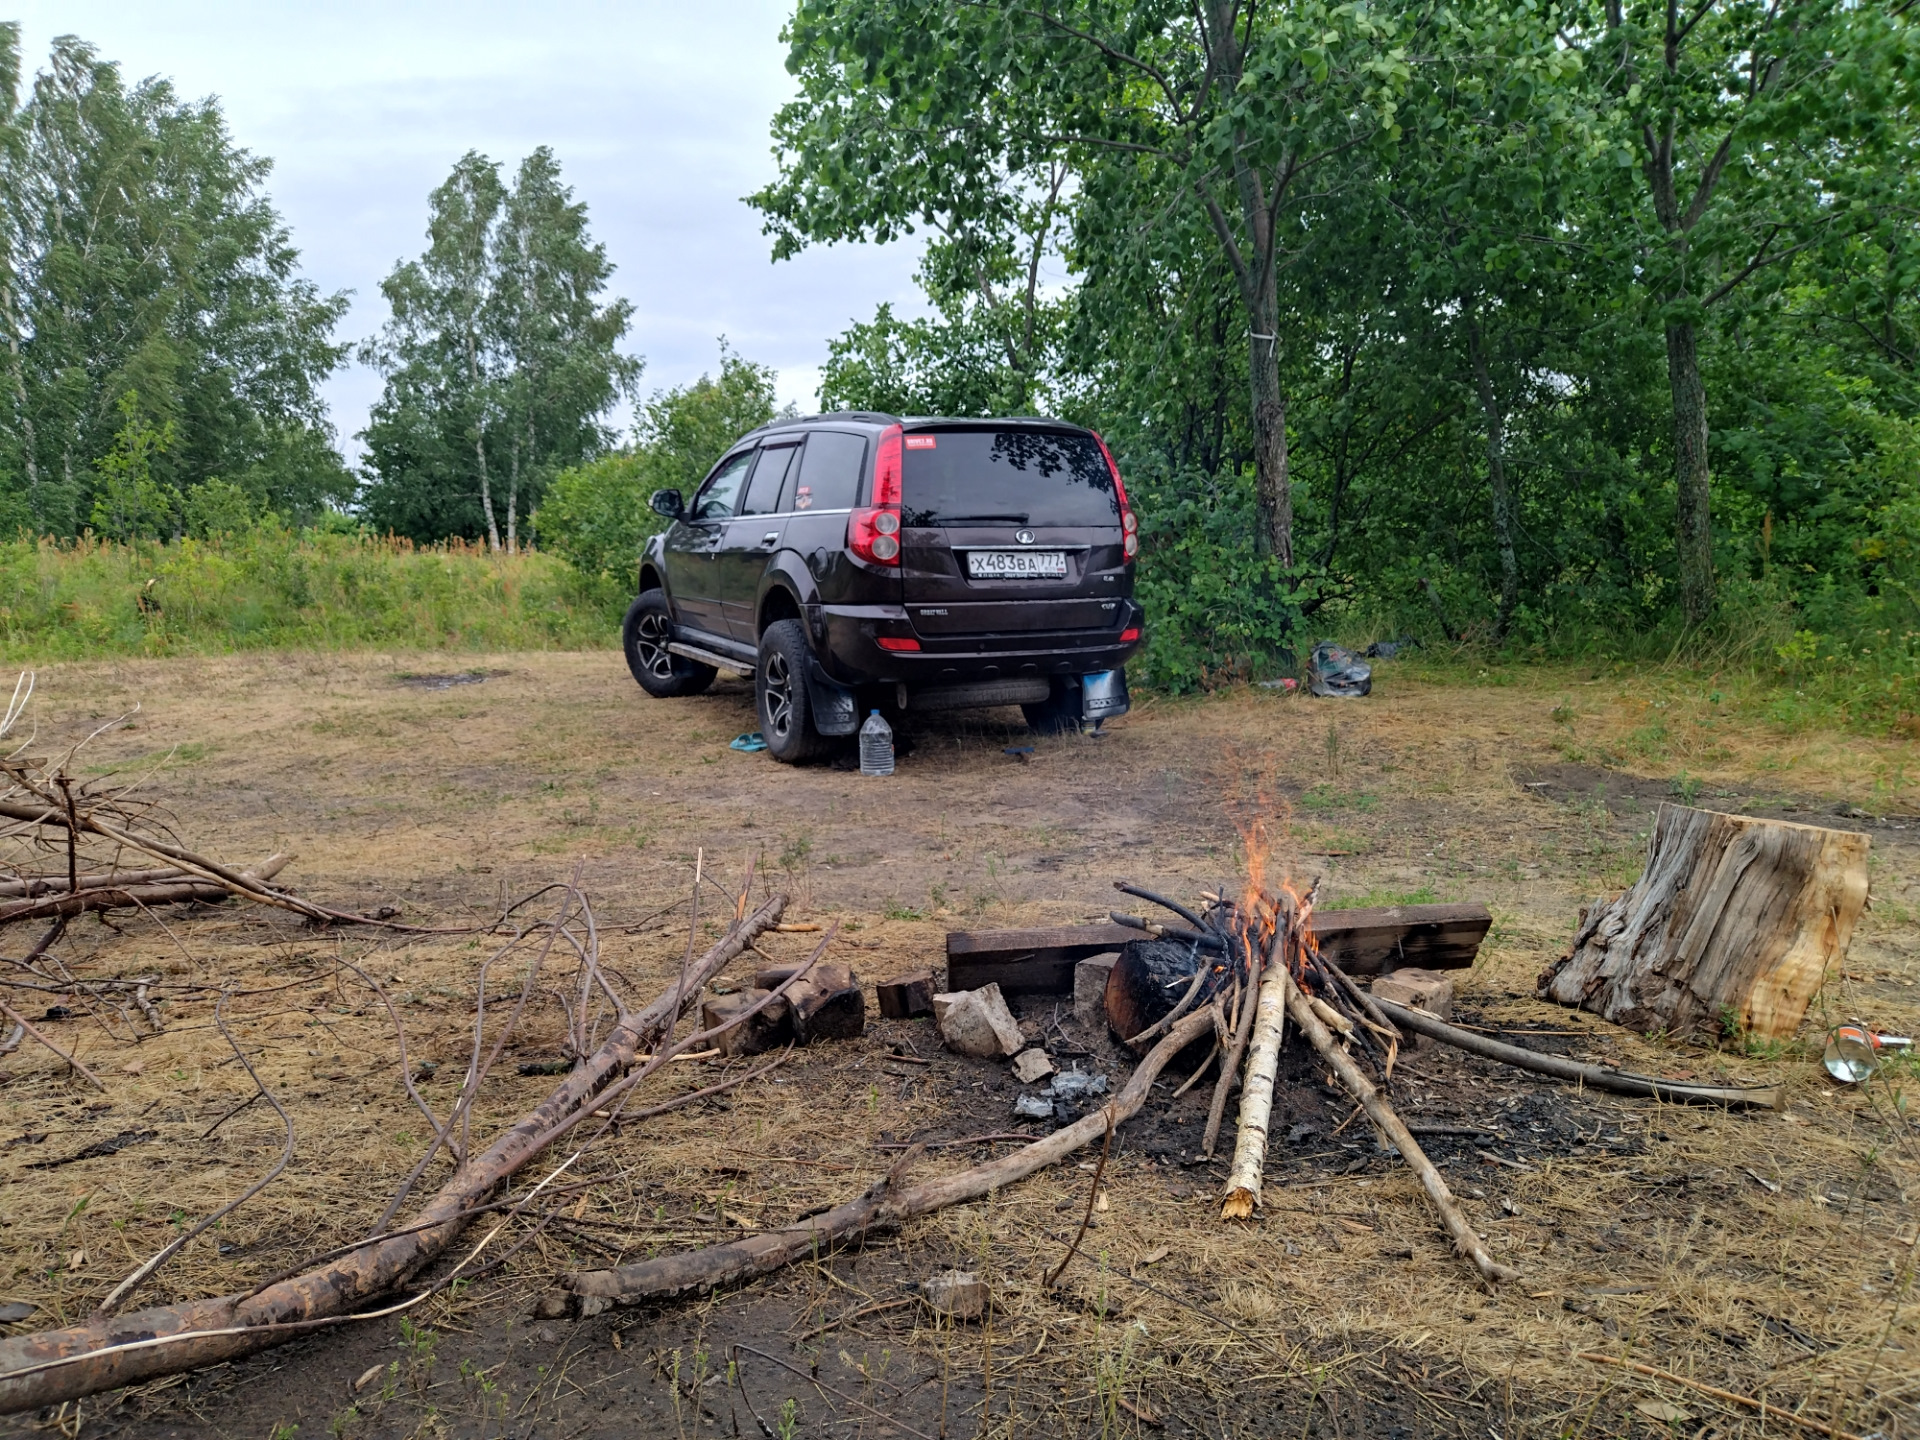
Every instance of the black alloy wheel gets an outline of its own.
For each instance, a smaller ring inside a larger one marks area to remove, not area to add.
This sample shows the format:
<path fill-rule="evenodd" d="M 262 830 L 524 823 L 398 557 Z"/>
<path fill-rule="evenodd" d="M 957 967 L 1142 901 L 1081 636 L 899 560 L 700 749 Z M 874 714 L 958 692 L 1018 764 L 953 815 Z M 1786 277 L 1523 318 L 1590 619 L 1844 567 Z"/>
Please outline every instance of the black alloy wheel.
<path fill-rule="evenodd" d="M 794 618 L 775 622 L 763 632 L 755 678 L 756 697 L 762 735 L 775 759 L 794 764 L 813 757 L 824 749 L 824 740 L 815 729 L 805 677 L 810 655 L 802 623 Z"/>
<path fill-rule="evenodd" d="M 642 592 L 629 608 L 623 626 L 623 647 L 631 673 L 643 689 L 654 698 L 672 698 L 698 694 L 710 687 L 717 673 L 713 667 L 673 654 L 668 647 L 673 635 L 670 610 L 663 592 L 657 588 Z"/>

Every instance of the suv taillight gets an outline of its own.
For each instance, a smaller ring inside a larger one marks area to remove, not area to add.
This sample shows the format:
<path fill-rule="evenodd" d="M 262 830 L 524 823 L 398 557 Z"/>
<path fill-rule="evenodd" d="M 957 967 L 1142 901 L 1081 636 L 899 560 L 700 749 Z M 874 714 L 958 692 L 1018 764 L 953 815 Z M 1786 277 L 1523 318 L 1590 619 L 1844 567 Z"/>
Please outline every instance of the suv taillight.
<path fill-rule="evenodd" d="M 1125 563 L 1133 563 L 1139 551 L 1138 522 L 1130 507 L 1118 466 L 1104 441 L 1096 432 L 1094 436 L 1107 463 L 1113 482 L 1120 511 L 1123 535 L 1122 546 Z"/>
<path fill-rule="evenodd" d="M 903 447 L 903 427 L 895 423 L 882 432 L 878 444 L 869 506 L 855 509 L 850 516 L 847 541 L 848 549 L 858 558 L 872 564 L 898 566 L 900 562 L 901 478 Z"/>

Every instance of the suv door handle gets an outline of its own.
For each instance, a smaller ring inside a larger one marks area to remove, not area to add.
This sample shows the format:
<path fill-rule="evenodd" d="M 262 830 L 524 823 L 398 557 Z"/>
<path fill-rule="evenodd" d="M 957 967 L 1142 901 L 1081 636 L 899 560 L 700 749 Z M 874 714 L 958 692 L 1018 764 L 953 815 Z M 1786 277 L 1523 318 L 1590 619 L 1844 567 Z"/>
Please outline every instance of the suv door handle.
<path fill-rule="evenodd" d="M 780 532 L 776 531 L 764 534 L 759 543 L 763 546 L 770 546 L 775 544 L 779 541 Z"/>

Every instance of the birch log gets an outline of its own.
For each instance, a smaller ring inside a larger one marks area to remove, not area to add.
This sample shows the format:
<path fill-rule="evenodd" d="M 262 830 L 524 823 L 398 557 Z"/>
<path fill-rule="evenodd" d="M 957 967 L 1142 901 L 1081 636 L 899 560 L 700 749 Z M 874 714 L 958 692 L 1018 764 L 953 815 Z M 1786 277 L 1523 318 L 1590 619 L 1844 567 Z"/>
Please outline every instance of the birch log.
<path fill-rule="evenodd" d="M 1286 924 L 1277 928 L 1259 993 L 1240 1106 L 1235 1151 L 1222 1210 L 1222 1219 L 1249 1219 L 1259 1204 L 1273 1095 L 1286 1016 L 1286 989 L 1290 981 L 1284 954 Z"/>
<path fill-rule="evenodd" d="M 1576 933 L 1572 950 L 1539 977 L 1540 997 L 1580 1007 L 1634 1030 L 1679 1035 L 1737 1030 L 1765 1039 L 1791 1039 L 1827 973 L 1839 965 L 1868 896 L 1868 835 L 1662 804 L 1650 837 L 1644 873 L 1628 891 L 1590 909 Z"/>

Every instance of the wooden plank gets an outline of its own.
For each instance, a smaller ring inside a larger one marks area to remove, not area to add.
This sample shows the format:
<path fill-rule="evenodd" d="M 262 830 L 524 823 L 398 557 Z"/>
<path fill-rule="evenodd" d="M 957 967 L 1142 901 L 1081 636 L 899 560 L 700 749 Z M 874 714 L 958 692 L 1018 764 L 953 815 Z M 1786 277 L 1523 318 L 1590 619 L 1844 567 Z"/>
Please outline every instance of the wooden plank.
<path fill-rule="evenodd" d="M 1313 919 L 1320 950 L 1352 976 L 1374 976 L 1407 966 L 1438 970 L 1470 968 L 1493 919 L 1485 904 L 1474 902 L 1461 904 L 1416 905 L 1316 912 Z"/>
<path fill-rule="evenodd" d="M 1352 975 L 1372 976 L 1405 966 L 1442 970 L 1470 968 L 1492 920 L 1486 906 L 1476 903 L 1385 907 L 1317 912 L 1313 920 L 1321 950 Z M 1071 994 L 1075 964 L 1080 960 L 1115 951 L 1143 933 L 1112 923 L 997 931 L 949 932 L 947 990 L 975 989 L 997 982 L 1004 993 Z"/>

